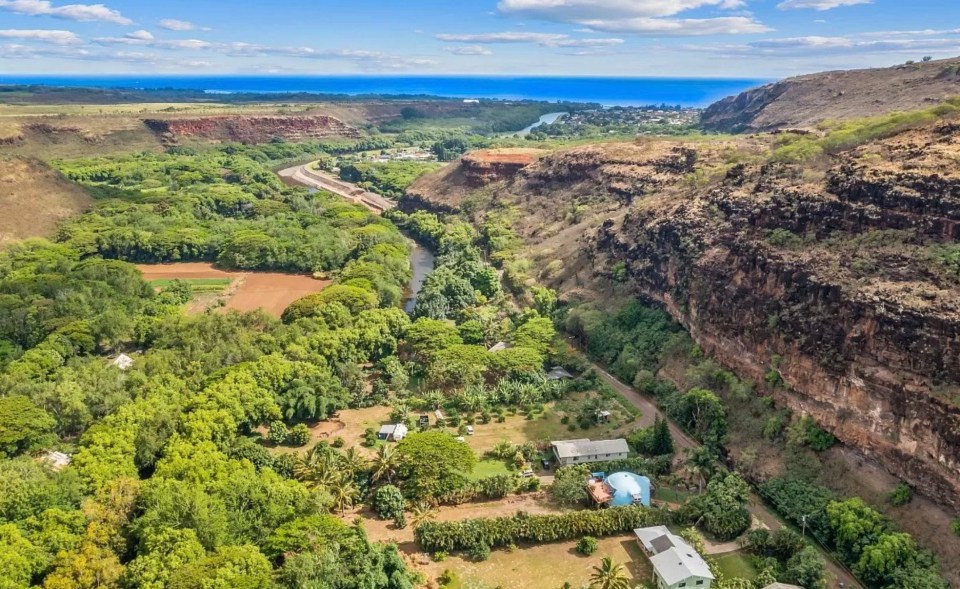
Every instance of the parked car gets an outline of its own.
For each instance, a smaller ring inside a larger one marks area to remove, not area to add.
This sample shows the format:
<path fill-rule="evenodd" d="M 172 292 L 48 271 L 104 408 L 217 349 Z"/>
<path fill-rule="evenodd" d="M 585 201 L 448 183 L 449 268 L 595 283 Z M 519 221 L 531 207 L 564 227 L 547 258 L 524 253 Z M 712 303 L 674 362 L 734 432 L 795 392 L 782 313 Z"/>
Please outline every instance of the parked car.
<path fill-rule="evenodd" d="M 468 425 L 466 428 L 466 433 L 469 435 L 473 435 L 474 433 L 474 428 L 472 425 Z"/>

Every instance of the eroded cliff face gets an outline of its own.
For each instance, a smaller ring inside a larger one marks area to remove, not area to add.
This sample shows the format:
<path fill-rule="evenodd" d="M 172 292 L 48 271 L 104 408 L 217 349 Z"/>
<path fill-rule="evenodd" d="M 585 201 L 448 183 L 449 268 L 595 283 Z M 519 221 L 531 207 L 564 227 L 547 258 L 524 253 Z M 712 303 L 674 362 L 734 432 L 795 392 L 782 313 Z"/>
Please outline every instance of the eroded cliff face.
<path fill-rule="evenodd" d="M 359 137 L 358 130 L 331 116 L 317 115 L 313 116 L 224 116 L 197 118 L 153 119 L 144 120 L 144 124 L 155 133 L 167 144 L 174 144 L 182 138 L 196 138 L 252 144 L 266 143 L 279 138 L 292 142 L 313 140 L 331 137 Z"/>
<path fill-rule="evenodd" d="M 519 229 L 533 251 L 547 243 L 552 257 L 588 257 L 589 273 L 611 276 L 613 267 L 622 267 L 634 293 L 661 304 L 687 328 L 704 349 L 730 368 L 758 383 L 777 372 L 784 383 L 772 390 L 778 402 L 801 414 L 809 414 L 844 443 L 881 462 L 892 473 L 939 502 L 960 510 L 960 262 L 950 262 L 953 241 L 960 233 L 960 175 L 953 163 L 960 154 L 960 130 L 947 125 L 910 132 L 862 147 L 815 166 L 786 166 L 756 156 L 757 139 L 681 144 L 666 142 L 588 146 L 548 155 L 509 178 L 487 186 L 492 204 L 519 208 Z M 417 197 L 437 207 L 451 207 L 444 194 L 421 193 Z M 585 286 L 562 274 L 552 280 L 562 289 Z M 585 208 L 583 216 L 571 217 L 570 209 Z"/>

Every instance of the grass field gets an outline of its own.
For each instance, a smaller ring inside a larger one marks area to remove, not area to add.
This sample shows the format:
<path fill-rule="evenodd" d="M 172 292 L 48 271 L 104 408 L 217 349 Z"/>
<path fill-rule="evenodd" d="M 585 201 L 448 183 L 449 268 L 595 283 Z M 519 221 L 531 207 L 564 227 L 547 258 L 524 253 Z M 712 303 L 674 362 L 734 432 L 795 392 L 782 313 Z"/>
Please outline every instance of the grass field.
<path fill-rule="evenodd" d="M 150 281 L 150 285 L 158 289 L 169 288 L 175 281 L 179 280 L 190 285 L 194 293 L 220 293 L 232 282 L 232 278 L 187 278 L 185 279 L 158 279 Z"/>

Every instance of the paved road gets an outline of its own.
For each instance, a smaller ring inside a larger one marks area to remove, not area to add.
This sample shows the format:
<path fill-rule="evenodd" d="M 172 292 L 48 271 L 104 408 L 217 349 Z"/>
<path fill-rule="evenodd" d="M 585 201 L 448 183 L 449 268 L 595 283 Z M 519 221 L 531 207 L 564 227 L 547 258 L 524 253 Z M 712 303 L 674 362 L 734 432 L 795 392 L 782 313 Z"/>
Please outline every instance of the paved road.
<path fill-rule="evenodd" d="M 375 193 L 367 191 L 354 184 L 333 177 L 310 168 L 311 164 L 291 167 L 277 172 L 280 177 L 308 187 L 325 190 L 336 194 L 363 206 L 378 214 L 395 207 L 396 203 Z"/>
<path fill-rule="evenodd" d="M 613 388 L 643 413 L 639 423 L 644 426 L 652 425 L 656 415 L 666 418 L 659 410 L 653 400 L 625 384 L 598 365 L 591 364 L 603 381 Z M 856 579 L 844 566 L 837 562 L 828 554 L 823 552 L 826 559 L 829 579 L 828 584 L 832 589 L 847 588 L 861 588 L 860 584 Z M 754 517 L 773 531 L 786 525 L 779 517 L 764 505 L 758 496 L 754 496 L 747 508 Z M 668 421 L 675 445 L 680 449 L 696 448 L 701 445 L 680 429 L 675 423 Z"/>

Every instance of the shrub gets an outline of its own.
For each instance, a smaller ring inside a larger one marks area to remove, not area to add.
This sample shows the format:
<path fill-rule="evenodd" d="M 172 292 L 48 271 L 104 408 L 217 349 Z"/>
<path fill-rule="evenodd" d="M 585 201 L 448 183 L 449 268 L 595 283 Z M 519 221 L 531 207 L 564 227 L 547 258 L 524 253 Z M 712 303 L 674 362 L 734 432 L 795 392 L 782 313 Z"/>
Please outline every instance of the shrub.
<path fill-rule="evenodd" d="M 425 551 L 430 552 L 472 549 L 479 541 L 491 547 L 499 547 L 527 542 L 544 543 L 580 538 L 585 534 L 598 537 L 626 532 L 641 527 L 664 524 L 670 519 L 669 510 L 647 508 L 634 505 L 632 506 L 613 507 L 600 511 L 577 511 L 548 515 L 531 515 L 521 512 L 509 517 L 468 519 L 459 521 L 440 522 L 434 521 L 424 523 L 415 530 L 415 539 Z"/>
<path fill-rule="evenodd" d="M 300 447 L 305 445 L 311 440 L 311 434 L 309 428 L 304 424 L 300 423 L 292 427 L 289 431 L 287 438 L 287 443 L 293 446 Z"/>
<path fill-rule="evenodd" d="M 403 514 L 406 502 L 400 490 L 395 485 L 385 485 L 377 490 L 374 496 L 374 508 L 378 516 L 382 519 L 394 519 Z"/>
<path fill-rule="evenodd" d="M 589 556 L 593 554 L 598 550 L 599 546 L 598 540 L 591 536 L 586 536 L 581 538 L 577 545 L 577 552 L 582 555 Z"/>
<path fill-rule="evenodd" d="M 432 557 L 435 562 L 442 562 L 448 557 L 448 553 L 445 551 L 438 551 L 433 553 Z"/>
<path fill-rule="evenodd" d="M 269 428 L 268 438 L 273 444 L 280 445 L 286 442 L 289 435 L 289 431 L 286 425 L 281 420 L 277 420 L 270 423 Z"/>
<path fill-rule="evenodd" d="M 345 442 L 344 438 L 338 436 L 333 439 L 331 443 L 331 447 L 339 449 L 345 447 Z"/>
<path fill-rule="evenodd" d="M 468 556 L 475 561 L 480 562 L 488 560 L 491 552 L 490 546 L 482 540 L 471 546 L 468 552 Z"/>
<path fill-rule="evenodd" d="M 366 447 L 372 447 L 376 445 L 378 440 L 377 436 L 377 432 L 372 428 L 366 428 L 363 437 L 362 445 Z"/>
<path fill-rule="evenodd" d="M 955 535 L 960 536 L 960 518 L 953 520 L 952 524 L 951 525 L 952 530 Z"/>
<path fill-rule="evenodd" d="M 905 505 L 912 500 L 912 490 L 909 485 L 901 481 L 890 494 L 887 499 L 891 505 L 898 507 Z"/>

